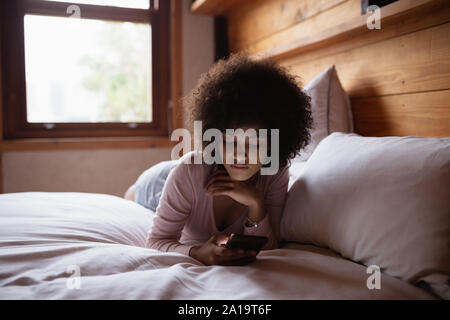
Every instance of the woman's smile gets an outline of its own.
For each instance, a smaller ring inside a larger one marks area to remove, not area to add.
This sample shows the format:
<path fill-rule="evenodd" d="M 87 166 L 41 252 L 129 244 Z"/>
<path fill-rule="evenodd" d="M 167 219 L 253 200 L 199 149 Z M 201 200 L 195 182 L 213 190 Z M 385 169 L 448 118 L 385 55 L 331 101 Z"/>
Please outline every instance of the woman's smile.
<path fill-rule="evenodd" d="M 231 168 L 237 170 L 246 170 L 250 167 L 248 165 L 236 164 L 234 165 L 230 165 Z"/>

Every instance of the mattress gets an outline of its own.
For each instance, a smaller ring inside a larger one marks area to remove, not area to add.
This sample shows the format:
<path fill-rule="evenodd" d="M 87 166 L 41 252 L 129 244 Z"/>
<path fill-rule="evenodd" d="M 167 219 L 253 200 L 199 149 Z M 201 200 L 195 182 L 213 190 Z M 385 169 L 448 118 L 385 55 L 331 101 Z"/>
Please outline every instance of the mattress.
<path fill-rule="evenodd" d="M 134 202 L 107 194 L 65 192 L 25 192 L 0 195 L 0 299 L 232 299 L 434 299 L 426 291 L 400 280 L 381 273 L 381 289 L 369 289 L 367 285 L 367 267 L 346 259 L 325 248 L 295 243 L 285 243 L 280 249 L 261 251 L 255 262 L 245 266 L 206 266 L 192 258 L 178 253 L 164 253 L 145 247 L 147 233 L 151 228 L 155 213 Z"/>

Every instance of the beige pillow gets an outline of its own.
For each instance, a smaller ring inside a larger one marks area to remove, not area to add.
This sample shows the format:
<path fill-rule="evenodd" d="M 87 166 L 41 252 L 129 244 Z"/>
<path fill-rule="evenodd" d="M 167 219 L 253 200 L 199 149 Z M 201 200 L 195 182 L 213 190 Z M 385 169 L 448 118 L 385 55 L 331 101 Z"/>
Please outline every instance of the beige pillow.
<path fill-rule="evenodd" d="M 337 72 L 334 65 L 319 74 L 304 87 L 304 91 L 311 97 L 311 108 L 313 120 L 313 127 L 311 131 L 311 142 L 293 162 L 304 161 L 308 159 L 322 139 L 334 132 L 340 132 L 349 133 L 353 132 L 353 121 L 350 100 L 347 94 L 343 88 L 338 77 Z"/>
<path fill-rule="evenodd" d="M 305 165 L 302 174 L 293 184 L 289 192 L 281 222 L 281 235 L 283 240 L 310 243 L 329 248 L 354 261 L 369 265 L 378 265 L 382 272 L 415 284 L 425 283 L 438 295 L 449 299 L 450 254 L 450 138 L 390 137 L 364 137 L 354 134 L 333 133 L 322 141 Z"/>

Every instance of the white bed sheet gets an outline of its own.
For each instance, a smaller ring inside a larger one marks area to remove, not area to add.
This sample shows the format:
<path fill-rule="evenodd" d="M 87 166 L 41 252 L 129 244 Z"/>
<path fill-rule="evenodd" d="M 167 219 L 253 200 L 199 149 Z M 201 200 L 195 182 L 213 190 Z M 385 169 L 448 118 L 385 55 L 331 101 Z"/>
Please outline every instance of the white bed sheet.
<path fill-rule="evenodd" d="M 366 285 L 367 278 L 366 267 L 343 258 L 329 250 L 312 246 L 289 243 L 284 248 L 260 252 L 256 262 L 242 267 L 204 266 L 193 258 L 176 253 L 164 253 L 144 247 L 147 233 L 151 227 L 154 213 L 134 202 L 110 195 L 89 193 L 61 193 L 27 192 L 0 195 L 0 299 L 432 299 L 433 297 L 421 289 L 389 276 L 381 275 L 381 290 L 369 290 Z M 79 268 L 80 277 L 72 273 L 75 268 Z"/>

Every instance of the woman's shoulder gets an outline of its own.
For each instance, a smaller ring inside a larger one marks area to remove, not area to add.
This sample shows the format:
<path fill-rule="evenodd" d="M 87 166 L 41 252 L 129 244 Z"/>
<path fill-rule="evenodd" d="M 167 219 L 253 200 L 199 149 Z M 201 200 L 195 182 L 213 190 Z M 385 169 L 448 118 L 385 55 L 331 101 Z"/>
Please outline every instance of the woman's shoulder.
<path fill-rule="evenodd" d="M 287 164 L 286 166 L 279 168 L 277 172 L 275 174 L 267 175 L 261 175 L 261 179 L 263 180 L 265 185 L 268 186 L 275 184 L 287 184 L 289 179 L 289 167 Z"/>

